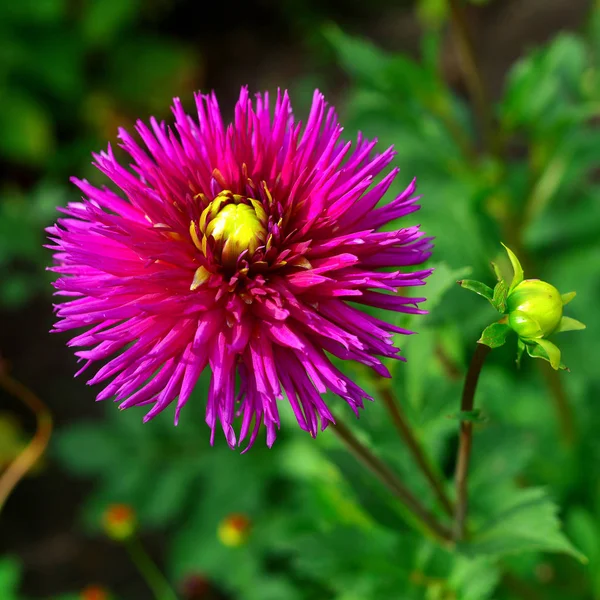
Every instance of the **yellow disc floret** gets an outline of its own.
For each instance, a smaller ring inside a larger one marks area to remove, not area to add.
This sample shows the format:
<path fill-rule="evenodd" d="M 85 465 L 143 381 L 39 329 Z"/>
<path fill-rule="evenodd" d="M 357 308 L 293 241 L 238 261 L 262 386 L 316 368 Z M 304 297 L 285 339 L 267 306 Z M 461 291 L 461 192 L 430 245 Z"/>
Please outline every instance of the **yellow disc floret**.
<path fill-rule="evenodd" d="M 196 234 L 196 224 L 192 222 L 190 230 L 195 245 L 206 255 L 208 238 L 213 238 L 216 243 L 215 248 L 215 254 L 223 266 L 229 269 L 235 268 L 239 256 L 247 250 L 250 258 L 259 247 L 265 243 L 266 235 L 266 214 L 260 202 L 225 190 L 217 195 L 203 211 L 198 223 L 198 227 L 201 238 Z"/>

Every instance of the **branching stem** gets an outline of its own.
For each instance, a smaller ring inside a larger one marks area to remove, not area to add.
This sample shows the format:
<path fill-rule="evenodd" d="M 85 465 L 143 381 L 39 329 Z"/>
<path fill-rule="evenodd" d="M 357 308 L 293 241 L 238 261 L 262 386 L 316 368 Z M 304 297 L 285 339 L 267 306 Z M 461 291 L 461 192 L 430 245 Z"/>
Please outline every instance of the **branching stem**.
<path fill-rule="evenodd" d="M 381 387 L 381 396 L 392 419 L 392 421 L 402 439 L 430 485 L 441 506 L 448 515 L 452 517 L 454 513 L 454 509 L 439 477 L 434 471 L 421 445 L 417 439 L 403 410 L 401 404 L 394 396 L 393 392 L 387 387 Z"/>
<path fill-rule="evenodd" d="M 438 522 L 434 515 L 429 512 L 413 494 L 399 479 L 395 473 L 390 469 L 388 465 L 375 455 L 363 444 L 359 441 L 349 428 L 345 426 L 341 420 L 336 420 L 336 424 L 332 428 L 338 437 L 356 458 L 368 468 L 410 511 L 423 526 L 441 542 L 449 542 L 451 538 L 451 532 Z"/>

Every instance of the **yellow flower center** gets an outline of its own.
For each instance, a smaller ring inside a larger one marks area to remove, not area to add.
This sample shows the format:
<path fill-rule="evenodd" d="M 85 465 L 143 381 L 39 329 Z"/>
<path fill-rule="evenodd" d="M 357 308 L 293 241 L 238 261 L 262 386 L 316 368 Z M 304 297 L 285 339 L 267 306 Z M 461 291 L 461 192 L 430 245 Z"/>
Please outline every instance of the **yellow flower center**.
<path fill-rule="evenodd" d="M 267 222 L 267 214 L 259 201 L 226 191 L 221 192 L 213 199 L 203 211 L 198 223 L 191 222 L 190 233 L 195 244 L 206 256 L 208 239 L 213 238 L 216 243 L 213 251 L 216 258 L 220 260 L 221 264 L 228 269 L 234 269 L 241 254 L 247 250 L 250 257 L 254 254 L 258 247 L 264 244 L 267 236 L 266 226 Z M 197 228 L 203 237 L 199 238 Z"/>

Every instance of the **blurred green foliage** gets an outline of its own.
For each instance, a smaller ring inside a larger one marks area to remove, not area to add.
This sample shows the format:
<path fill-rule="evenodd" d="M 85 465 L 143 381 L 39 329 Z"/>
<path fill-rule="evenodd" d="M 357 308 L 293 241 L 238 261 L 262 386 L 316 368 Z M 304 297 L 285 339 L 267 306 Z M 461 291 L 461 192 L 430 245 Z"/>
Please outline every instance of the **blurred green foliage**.
<path fill-rule="evenodd" d="M 476 340 L 495 316 L 492 307 L 454 285 L 464 275 L 492 283 L 491 259 L 507 267 L 500 240 L 521 251 L 527 277 L 541 277 L 561 289 L 579 292 L 568 313 L 589 326 L 584 334 L 563 336 L 561 349 L 573 372 L 552 380 L 544 369 L 528 360 L 518 372 L 514 363 L 516 340 L 494 351 L 482 376 L 476 401 L 482 416 L 475 425 L 473 461 L 470 478 L 471 539 L 450 551 L 412 529 L 404 511 L 327 431 L 314 441 L 299 431 L 289 410 L 283 410 L 282 433 L 272 451 L 257 445 L 246 456 L 231 452 L 221 440 L 210 449 L 203 413 L 208 381 L 200 381 L 177 429 L 166 415 L 144 425 L 134 408 L 122 413 L 109 404 L 105 420 L 76 423 L 57 434 L 52 456 L 71 473 L 94 482 L 94 491 L 82 509 L 81 526 L 90 536 L 100 535 L 100 517 L 107 504 L 119 501 L 135 507 L 144 533 L 160 531 L 167 537 L 167 576 L 176 583 L 193 573 L 207 577 L 233 598 L 248 600 L 512 600 L 519 597 L 552 600 L 600 598 L 600 461 L 597 360 L 600 355 L 600 318 L 596 306 L 600 291 L 600 188 L 597 180 L 600 97 L 600 15 L 594 11 L 584 32 L 563 34 L 522 57 L 508 74 L 502 99 L 492 108 L 499 153 L 483 148 L 472 107 L 447 85 L 440 63 L 446 3 L 428 0 L 418 6 L 424 29 L 420 59 L 390 53 L 331 24 L 321 29 L 321 39 L 351 81 L 341 111 L 347 134 L 360 130 L 385 146 L 394 144 L 402 173 L 388 199 L 416 175 L 423 198 L 418 220 L 436 240 L 435 271 L 427 286 L 429 315 L 415 318 L 397 317 L 398 324 L 414 327 L 420 334 L 400 341 L 409 363 L 392 364 L 393 388 L 426 450 L 451 492 L 461 383 Z M 189 96 L 200 75 L 196 55 L 173 39 L 148 35 L 139 20 L 161 18 L 161 3 L 130 0 L 103 0 L 75 3 L 58 0 L 22 0 L 17 4 L 0 3 L 0 157 L 7 171 L 0 189 L 0 302 L 17 307 L 48 284 L 39 273 L 49 259 L 41 249 L 42 227 L 53 219 L 53 210 L 74 193 L 65 186 L 69 174 L 94 177 L 87 156 L 137 116 L 166 116 L 171 95 Z M 361 367 L 343 366 L 376 399 L 356 423 L 333 398 L 331 403 L 372 451 L 387 461 L 430 507 L 435 499 L 390 424 L 376 381 Z M 253 529 L 247 544 L 235 548 L 224 546 L 216 535 L 220 521 L 234 512 L 249 516 Z M 18 564 L 8 557 L 0 563 L 0 588 L 8 599 L 16 596 Z"/>
<path fill-rule="evenodd" d="M 127 126 L 137 117 L 166 116 L 173 95 L 184 95 L 199 84 L 203 66 L 197 53 L 176 39 L 148 34 L 142 21 L 158 21 L 165 8 L 159 0 L 86 0 L 80 3 L 61 0 L 25 0 L 17 2 L 0 2 L 0 175 L 0 279 L 0 305 L 18 306 L 33 295 L 47 289 L 50 278 L 40 275 L 48 260 L 48 254 L 42 250 L 43 230 L 55 218 L 55 208 L 74 196 L 67 179 L 75 173 L 92 178 L 98 177 L 90 165 L 90 153 L 104 147 L 108 140 L 114 141 L 118 126 Z"/>

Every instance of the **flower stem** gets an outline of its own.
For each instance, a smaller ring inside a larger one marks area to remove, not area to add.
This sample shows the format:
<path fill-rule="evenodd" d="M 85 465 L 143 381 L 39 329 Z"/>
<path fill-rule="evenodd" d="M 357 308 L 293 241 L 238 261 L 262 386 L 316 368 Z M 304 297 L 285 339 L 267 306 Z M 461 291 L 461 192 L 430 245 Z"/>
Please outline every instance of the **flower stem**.
<path fill-rule="evenodd" d="M 36 433 L 30 442 L 25 448 L 8 467 L 0 478 L 0 513 L 9 495 L 18 483 L 35 464 L 44 453 L 52 432 L 52 420 L 50 412 L 44 403 L 27 387 L 6 373 L 4 365 L 0 359 L 0 387 L 23 402 L 36 416 L 37 426 Z"/>
<path fill-rule="evenodd" d="M 464 9 L 460 0 L 447 0 L 450 11 L 450 16 L 466 85 L 467 85 L 479 123 L 484 144 L 488 152 L 494 156 L 500 156 L 500 149 L 494 134 L 493 118 L 487 93 L 476 58 L 476 56 Z"/>
<path fill-rule="evenodd" d="M 356 458 L 366 466 L 412 513 L 422 525 L 436 537 L 440 542 L 449 542 L 451 538 L 451 532 L 439 523 L 435 517 L 430 513 L 387 465 L 356 438 L 354 434 L 345 426 L 341 420 L 336 420 L 336 424 L 331 427 L 338 437 Z"/>
<path fill-rule="evenodd" d="M 136 536 L 132 536 L 123 541 L 123 542 L 133 562 L 153 593 L 156 600 L 178 600 L 177 596 L 168 581 L 149 555 L 140 540 Z"/>
<path fill-rule="evenodd" d="M 454 540 L 458 541 L 464 539 L 468 500 L 468 473 L 472 442 L 472 421 L 462 421 L 460 425 L 459 442 L 455 477 L 456 489 L 456 503 L 453 532 Z M 480 373 L 486 358 L 491 348 L 483 344 L 478 343 L 466 376 L 461 402 L 461 412 L 469 412 L 473 410 L 475 393 Z"/>
<path fill-rule="evenodd" d="M 387 409 L 398 432 L 429 483 L 445 512 L 452 517 L 454 510 L 452 504 L 445 491 L 442 483 L 432 467 L 413 431 L 403 410 L 400 403 L 394 396 L 392 391 L 387 387 L 382 387 L 380 392 Z"/>

